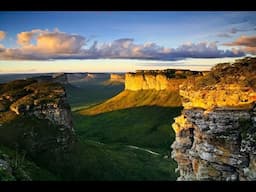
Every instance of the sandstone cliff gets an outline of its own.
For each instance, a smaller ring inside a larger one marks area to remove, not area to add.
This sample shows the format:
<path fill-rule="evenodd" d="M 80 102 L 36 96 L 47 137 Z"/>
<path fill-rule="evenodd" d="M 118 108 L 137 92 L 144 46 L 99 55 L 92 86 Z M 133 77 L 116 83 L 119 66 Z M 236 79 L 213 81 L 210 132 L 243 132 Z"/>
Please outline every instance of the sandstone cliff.
<path fill-rule="evenodd" d="M 97 114 L 110 111 L 135 107 L 144 106 L 153 106 L 172 107 L 176 107 L 181 106 L 181 100 L 179 94 L 179 85 L 185 81 L 187 77 L 193 76 L 195 75 L 199 77 L 202 73 L 185 70 L 176 70 L 168 69 L 166 70 L 156 70 L 140 71 L 136 71 L 136 73 L 129 73 L 125 74 L 125 90 L 120 93 L 114 97 L 108 100 L 103 103 L 91 108 L 81 111 L 82 114 L 91 115 Z"/>
<path fill-rule="evenodd" d="M 175 118 L 175 122 L 172 126 L 176 133 L 176 139 L 172 146 L 172 157 L 177 161 L 178 165 L 177 171 L 181 174 L 178 180 L 224 180 L 228 181 L 243 180 L 256 180 L 256 104 L 256 58 L 247 58 L 239 60 L 232 64 L 219 64 L 203 76 L 190 78 L 180 86 L 180 92 L 184 109 L 181 116 Z"/>
<path fill-rule="evenodd" d="M 122 74 L 110 74 L 110 81 L 115 82 L 121 82 L 121 83 L 125 82 L 125 76 Z"/>
<path fill-rule="evenodd" d="M 4 84 L 0 84 L 0 125 L 1 123 L 0 137 L 1 143 L 13 147 L 21 148 L 33 153 L 37 154 L 43 151 L 66 150 L 74 143 L 74 131 L 72 123 L 70 107 L 67 101 L 65 90 L 61 84 L 49 81 L 43 82 L 45 81 L 39 82 L 34 79 L 30 79 L 26 80 L 17 80 Z"/>
<path fill-rule="evenodd" d="M 156 70 L 140 71 L 136 71 L 136 73 L 127 73 L 125 76 L 125 89 L 128 90 L 136 91 L 141 90 L 155 90 L 159 91 L 160 90 L 169 90 L 176 91 L 179 89 L 179 85 L 184 82 L 184 81 L 188 76 L 198 73 L 186 70 L 173 70 L 169 69 L 167 70 Z"/>
<path fill-rule="evenodd" d="M 110 74 L 104 73 L 88 73 L 85 79 L 85 80 L 100 79 L 110 79 Z"/>

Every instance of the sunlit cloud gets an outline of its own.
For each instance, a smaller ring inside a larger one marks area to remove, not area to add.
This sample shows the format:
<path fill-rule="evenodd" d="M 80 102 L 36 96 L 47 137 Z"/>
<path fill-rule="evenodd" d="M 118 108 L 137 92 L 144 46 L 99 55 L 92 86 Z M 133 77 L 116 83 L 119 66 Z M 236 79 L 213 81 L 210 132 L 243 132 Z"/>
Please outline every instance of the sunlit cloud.
<path fill-rule="evenodd" d="M 0 41 L 4 39 L 6 36 L 6 32 L 4 31 L 0 31 Z"/>
<path fill-rule="evenodd" d="M 62 32 L 57 29 L 53 31 L 35 29 L 30 31 L 24 32 L 17 34 L 17 40 L 18 48 L 8 48 L 0 47 L 0 59 L 5 60 L 46 60 L 69 59 L 95 59 L 106 58 L 115 59 L 119 58 L 124 59 L 142 59 L 165 60 L 180 60 L 186 58 L 212 58 L 235 57 L 244 56 L 245 52 L 233 48 L 229 50 L 220 50 L 215 42 L 185 43 L 175 48 L 161 46 L 153 42 L 146 42 L 143 44 L 136 44 L 132 38 L 124 38 L 115 40 L 109 43 L 98 43 L 96 40 L 90 47 L 86 44 L 88 40 L 84 37 L 76 34 L 70 34 Z"/>
<path fill-rule="evenodd" d="M 241 47 L 241 51 L 242 50 L 245 52 L 253 54 L 256 54 L 256 36 L 241 36 L 238 38 L 233 42 L 223 44 L 223 45 L 228 46 L 237 46 Z"/>

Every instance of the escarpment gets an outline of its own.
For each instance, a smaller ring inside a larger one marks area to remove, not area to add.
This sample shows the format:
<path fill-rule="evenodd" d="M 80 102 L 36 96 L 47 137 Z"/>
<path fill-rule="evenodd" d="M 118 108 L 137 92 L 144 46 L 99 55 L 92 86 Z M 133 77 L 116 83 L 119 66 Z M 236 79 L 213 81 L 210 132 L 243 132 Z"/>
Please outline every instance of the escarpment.
<path fill-rule="evenodd" d="M 75 141 L 75 135 L 72 123 L 70 107 L 67 101 L 65 90 L 61 84 L 50 81 L 40 81 L 33 79 L 28 79 L 26 80 L 17 80 L 4 84 L 0 84 L 0 104 L 1 108 L 0 115 L 0 136 L 1 144 L 3 144 L 13 148 L 18 148 L 26 151 L 33 156 L 35 156 L 44 152 L 53 154 L 57 151 L 68 151 Z"/>
<path fill-rule="evenodd" d="M 209 72 L 200 77 L 190 78 L 180 86 L 180 92 L 184 109 L 179 117 L 175 118 L 175 122 L 172 126 L 176 134 L 176 139 L 172 145 L 172 157 L 177 161 L 179 174 L 178 180 L 223 180 L 227 181 L 244 180 L 256 180 L 256 79 L 256 58 L 247 58 L 239 60 L 232 64 L 221 64 L 217 65 Z"/>
<path fill-rule="evenodd" d="M 144 106 L 152 106 L 173 107 L 177 107 L 181 106 L 181 100 L 179 94 L 179 85 L 184 82 L 187 78 L 191 76 L 196 75 L 200 76 L 202 73 L 186 70 L 180 70 L 169 69 L 165 70 L 156 70 L 140 71 L 136 71 L 136 73 L 125 73 L 125 90 L 120 93 L 114 97 L 108 100 L 103 103 L 91 108 L 81 111 L 82 114 L 92 115 L 110 111 L 135 107 Z"/>
<path fill-rule="evenodd" d="M 187 70 L 180 70 L 168 69 L 166 70 L 160 70 L 136 71 L 136 73 L 127 73 L 125 76 L 125 89 L 128 90 L 134 91 L 143 90 L 171 90 L 175 91 L 179 90 L 179 85 L 184 82 L 184 81 L 187 77 L 199 73 Z"/>
<path fill-rule="evenodd" d="M 125 82 L 125 76 L 122 74 L 110 74 L 110 81 L 115 82 L 123 82 L 121 83 Z"/>

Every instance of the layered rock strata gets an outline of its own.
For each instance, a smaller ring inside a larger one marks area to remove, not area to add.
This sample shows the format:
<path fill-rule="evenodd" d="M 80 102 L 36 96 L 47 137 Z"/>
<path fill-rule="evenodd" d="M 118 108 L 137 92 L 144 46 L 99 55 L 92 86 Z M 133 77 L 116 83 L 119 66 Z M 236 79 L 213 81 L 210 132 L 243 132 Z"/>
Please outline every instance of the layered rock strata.
<path fill-rule="evenodd" d="M 213 68 L 212 71 L 203 76 L 188 80 L 180 86 L 180 92 L 184 109 L 179 117 L 175 118 L 175 122 L 172 126 L 176 134 L 176 139 L 172 145 L 172 157 L 177 161 L 179 174 L 178 180 L 223 180 L 227 181 L 246 180 L 256 180 L 256 83 L 256 58 L 246 58 L 242 60 L 239 60 L 232 64 L 220 64 Z"/>
<path fill-rule="evenodd" d="M 74 141 L 75 135 L 73 127 L 70 107 L 67 101 L 66 93 L 64 88 L 61 84 L 49 81 L 45 82 L 44 81 L 40 82 L 34 79 L 30 79 L 26 80 L 16 80 L 0 86 L 0 103 L 2 107 L 0 115 L 1 125 L 3 130 L 10 122 L 14 126 L 18 126 L 17 122 L 21 119 L 28 122 L 24 127 L 33 127 L 35 126 L 45 130 L 43 134 L 55 141 L 53 143 L 55 147 L 59 147 L 63 149 L 68 149 Z M 43 141 L 45 136 L 39 134 L 37 129 L 34 133 L 23 133 L 24 137 L 30 136 L 29 141 L 34 141 L 31 143 L 36 143 L 39 148 L 35 148 L 34 151 L 40 150 L 40 146 L 49 146 L 46 141 L 45 145 Z M 34 125 L 32 124 L 34 117 L 39 124 L 42 120 L 42 126 L 40 124 Z M 37 140 L 36 137 L 40 137 L 42 141 Z M 14 112 L 17 116 L 11 115 Z M 9 115 L 12 118 L 8 120 Z M 43 125 L 48 127 L 43 127 Z"/>
<path fill-rule="evenodd" d="M 128 90 L 136 91 L 141 90 L 158 90 L 156 91 L 163 90 L 169 90 L 176 91 L 179 89 L 179 85 L 184 82 L 184 81 L 187 77 L 198 73 L 186 70 L 175 70 L 169 69 L 167 70 L 156 70 L 140 71 L 136 71 L 136 73 L 126 73 L 125 76 L 125 89 Z"/>

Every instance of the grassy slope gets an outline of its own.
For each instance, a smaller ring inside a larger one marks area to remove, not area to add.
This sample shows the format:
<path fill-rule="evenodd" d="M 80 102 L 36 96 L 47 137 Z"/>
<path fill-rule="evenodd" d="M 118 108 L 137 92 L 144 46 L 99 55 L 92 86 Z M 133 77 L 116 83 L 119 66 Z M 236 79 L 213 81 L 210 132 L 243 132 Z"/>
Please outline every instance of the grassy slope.
<path fill-rule="evenodd" d="M 45 169 L 33 166 L 33 165 L 25 167 L 35 176 L 31 177 L 35 180 L 101 180 L 175 180 L 177 175 L 173 172 L 177 164 L 173 160 L 165 159 L 161 156 L 169 151 L 170 137 L 170 122 L 172 110 L 177 110 L 173 113 L 178 113 L 179 109 L 175 109 L 156 107 L 143 107 L 139 108 L 122 110 L 109 113 L 105 113 L 98 116 L 82 116 L 75 112 L 73 113 L 76 132 L 79 137 L 79 141 L 75 146 L 74 151 L 70 154 L 66 154 L 66 159 L 59 166 L 58 161 L 51 163 L 51 167 L 44 166 Z M 68 95 L 72 108 L 92 104 L 96 102 L 101 102 L 113 96 L 122 90 L 123 85 L 91 84 L 80 84 L 78 88 L 71 87 L 67 88 Z M 26 127 L 26 129 L 35 128 L 38 124 L 28 120 L 23 120 L 15 126 L 11 122 L 1 127 L 2 136 L 2 141 L 9 142 L 16 140 L 14 132 L 21 131 Z M 129 148 L 126 144 L 135 145 L 156 150 L 162 154 L 159 156 L 140 150 Z M 49 169 L 56 175 L 61 175 L 57 177 L 44 170 Z M 108 130 L 99 127 L 104 124 L 108 126 Z M 103 140 L 106 144 L 97 143 Z M 101 140 L 102 133 L 105 138 Z M 6 134 L 12 136 L 6 138 Z M 126 137 L 126 141 L 122 139 Z M 42 157 L 38 156 L 39 160 Z"/>
<path fill-rule="evenodd" d="M 160 156 L 153 155 L 143 151 L 136 150 L 120 144 L 103 144 L 93 141 L 85 139 L 82 139 L 76 146 L 72 154 L 71 153 L 71 158 L 67 161 L 69 166 L 63 169 L 63 174 L 64 180 L 175 180 L 177 176 L 174 172 L 174 170 L 177 166 L 175 162 L 171 161 L 168 159 L 164 159 Z"/>
<path fill-rule="evenodd" d="M 123 84 L 110 84 L 104 85 L 103 82 L 93 81 L 95 82 L 76 82 L 66 86 L 67 93 L 72 110 L 76 110 L 80 108 L 86 107 L 91 105 L 96 104 L 105 100 L 112 97 L 117 94 L 121 91 L 123 90 L 124 86 Z"/>
<path fill-rule="evenodd" d="M 39 181 L 54 180 L 58 180 L 59 178 L 55 175 L 47 170 L 41 167 L 40 167 L 32 161 L 28 159 L 27 158 L 26 154 L 17 153 L 17 151 L 6 147 L 1 145 L 0 146 L 0 153 L 2 153 L 6 154 L 10 158 L 10 162 L 16 164 L 17 169 L 21 169 L 25 171 L 28 176 L 34 181 Z"/>
<path fill-rule="evenodd" d="M 121 109 L 130 108 L 141 106 L 155 106 L 170 107 L 174 107 L 181 106 L 181 101 L 178 92 L 157 91 L 155 90 L 147 90 L 135 91 L 125 90 L 114 97 L 108 100 L 101 104 L 91 108 L 80 111 L 81 114 L 91 115 L 96 114 L 100 114 L 100 113 L 112 111 Z"/>
<path fill-rule="evenodd" d="M 146 92 L 131 92 L 127 95 L 125 95 L 119 99 L 118 103 L 112 103 L 122 108 L 132 100 L 132 108 L 94 115 L 81 115 L 79 111 L 73 112 L 73 120 L 76 132 L 79 137 L 80 142 L 76 147 L 75 153 L 70 161 L 75 167 L 71 168 L 73 174 L 72 178 L 80 180 L 137 180 L 175 180 L 178 175 L 173 171 L 177 166 L 175 162 L 171 159 L 164 159 L 163 156 L 169 153 L 170 144 L 174 138 L 174 134 L 170 127 L 172 118 L 178 115 L 181 110 L 180 108 L 160 107 L 155 106 L 133 107 L 142 105 L 153 104 L 156 100 L 163 105 L 176 104 L 180 102 L 179 98 L 175 94 L 171 93 L 167 94 L 163 92 L 150 91 Z M 82 104 L 90 105 L 96 101 L 101 102 L 112 96 L 114 92 L 120 92 L 120 84 L 93 84 L 80 82 L 80 84 L 76 84 L 80 90 L 84 90 L 84 98 L 80 92 L 72 92 L 67 95 L 71 95 L 77 94 L 78 98 L 70 97 L 71 105 L 73 109 Z M 134 145 L 155 151 L 162 155 L 158 156 L 140 150 L 129 148 L 128 145 Z M 123 95 L 123 92 L 118 95 Z M 109 105 L 104 105 L 108 108 Z M 129 93 L 125 91 L 125 94 Z M 96 106 L 102 106 L 101 104 Z M 103 92 L 98 91 L 103 90 Z"/>
<path fill-rule="evenodd" d="M 140 107 L 127 109 L 104 113 L 97 115 L 90 116 L 86 115 L 81 115 L 77 112 L 73 114 L 76 131 L 80 138 L 89 139 L 105 143 L 119 143 L 139 146 L 140 147 L 145 147 L 157 150 L 162 150 L 168 151 L 172 140 L 174 139 L 174 132 L 172 131 L 170 126 L 172 122 L 174 117 L 178 116 L 181 110 L 180 107 L 173 108 L 152 106 L 146 106 Z"/>

